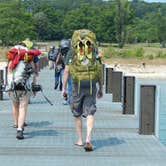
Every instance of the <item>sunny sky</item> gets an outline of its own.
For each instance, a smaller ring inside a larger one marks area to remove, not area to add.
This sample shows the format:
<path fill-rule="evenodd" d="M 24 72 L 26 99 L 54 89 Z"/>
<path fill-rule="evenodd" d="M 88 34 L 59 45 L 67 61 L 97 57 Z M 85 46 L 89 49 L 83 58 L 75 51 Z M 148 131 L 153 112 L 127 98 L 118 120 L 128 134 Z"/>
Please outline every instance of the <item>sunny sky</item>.
<path fill-rule="evenodd" d="M 166 0 L 145 0 L 143 1 L 150 2 L 165 2 L 166 4 Z"/>
<path fill-rule="evenodd" d="M 157 2 L 166 3 L 166 0 L 145 0 L 143 1 L 150 2 Z M 109 1 L 107 0 L 102 0 L 105 1 Z M 130 1 L 131 1 L 132 0 L 130 0 Z"/>

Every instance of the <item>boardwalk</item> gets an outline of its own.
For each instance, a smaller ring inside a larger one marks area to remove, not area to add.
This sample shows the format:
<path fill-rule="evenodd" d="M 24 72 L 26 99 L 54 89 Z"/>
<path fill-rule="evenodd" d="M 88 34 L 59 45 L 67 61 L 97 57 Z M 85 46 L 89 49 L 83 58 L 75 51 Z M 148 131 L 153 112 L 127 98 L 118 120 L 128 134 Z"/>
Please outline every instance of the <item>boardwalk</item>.
<path fill-rule="evenodd" d="M 112 103 L 112 98 L 111 94 L 104 95 L 102 99 L 97 101 L 98 110 L 95 116 L 96 119 L 94 132 L 92 138 L 92 142 L 95 148 L 93 152 L 85 152 L 83 148 L 75 147 L 74 143 L 76 140 L 73 118 L 68 106 L 62 105 L 61 92 L 53 90 L 53 82 L 54 84 L 53 72 L 46 68 L 41 71 L 39 81 L 42 85 L 45 93 L 55 105 L 50 106 L 39 93 L 30 101 L 32 102 L 29 106 L 27 119 L 28 127 L 25 128 L 25 140 L 17 140 L 15 137 L 16 131 L 12 127 L 13 123 L 12 122 L 11 109 L 10 102 L 7 95 L 4 96 L 5 100 L 0 102 L 0 165 L 5 166 L 67 166 L 102 166 L 100 165 L 110 166 L 164 166 L 166 162 L 166 147 L 160 143 L 154 136 L 138 135 L 138 119 L 133 115 L 122 115 L 121 112 L 122 108 L 120 103 Z M 83 121 L 85 130 L 85 121 Z M 84 129 L 84 139 L 85 137 L 85 131 Z"/>

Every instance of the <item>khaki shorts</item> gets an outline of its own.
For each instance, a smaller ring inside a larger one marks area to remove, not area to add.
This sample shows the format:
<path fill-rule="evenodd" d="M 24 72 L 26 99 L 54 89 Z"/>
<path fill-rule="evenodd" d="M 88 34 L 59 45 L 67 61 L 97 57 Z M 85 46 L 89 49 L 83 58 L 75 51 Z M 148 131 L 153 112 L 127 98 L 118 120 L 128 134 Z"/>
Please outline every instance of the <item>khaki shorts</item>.
<path fill-rule="evenodd" d="M 80 91 L 78 94 L 78 85 L 76 84 L 72 84 L 72 98 L 70 106 L 74 117 L 78 117 L 80 116 L 87 117 L 89 115 L 94 115 L 96 111 L 96 94 L 97 90 L 96 85 L 94 82 L 92 89 L 92 94 L 90 94 L 90 91 L 89 87 L 80 87 Z"/>
<path fill-rule="evenodd" d="M 29 101 L 30 95 L 31 97 L 31 92 L 27 91 L 21 91 L 17 90 L 13 92 L 9 92 L 9 96 L 13 102 L 14 102 Z"/>

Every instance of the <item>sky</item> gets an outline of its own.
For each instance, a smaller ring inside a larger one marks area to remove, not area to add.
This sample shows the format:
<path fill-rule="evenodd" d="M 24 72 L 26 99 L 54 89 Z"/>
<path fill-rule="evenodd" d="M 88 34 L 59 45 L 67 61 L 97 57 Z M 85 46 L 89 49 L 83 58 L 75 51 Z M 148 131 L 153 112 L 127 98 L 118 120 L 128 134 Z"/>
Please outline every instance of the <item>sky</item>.
<path fill-rule="evenodd" d="M 166 3 L 166 0 L 143 0 L 146 2 L 157 2 Z M 109 1 L 107 0 L 102 0 L 105 1 Z M 132 0 L 130 0 L 130 1 L 131 1 Z"/>
<path fill-rule="evenodd" d="M 166 0 L 145 0 L 143 1 L 150 2 L 165 2 L 166 4 Z"/>

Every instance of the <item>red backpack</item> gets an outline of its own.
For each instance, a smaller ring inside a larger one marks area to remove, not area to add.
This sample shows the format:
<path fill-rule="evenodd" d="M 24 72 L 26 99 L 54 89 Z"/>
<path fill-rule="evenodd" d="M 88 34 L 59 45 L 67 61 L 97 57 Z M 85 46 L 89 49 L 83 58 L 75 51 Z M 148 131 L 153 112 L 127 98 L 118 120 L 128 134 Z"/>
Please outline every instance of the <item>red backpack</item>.
<path fill-rule="evenodd" d="M 30 49 L 32 50 L 27 50 L 26 47 L 21 47 L 20 45 L 20 48 L 16 47 L 14 47 L 10 48 L 7 52 L 7 57 L 8 61 L 12 61 L 11 62 L 9 66 L 10 69 L 14 69 L 19 62 L 20 60 L 24 60 L 26 62 L 31 62 L 33 60 L 34 56 L 37 56 L 41 54 L 41 51 L 40 50 L 36 50 Z"/>

